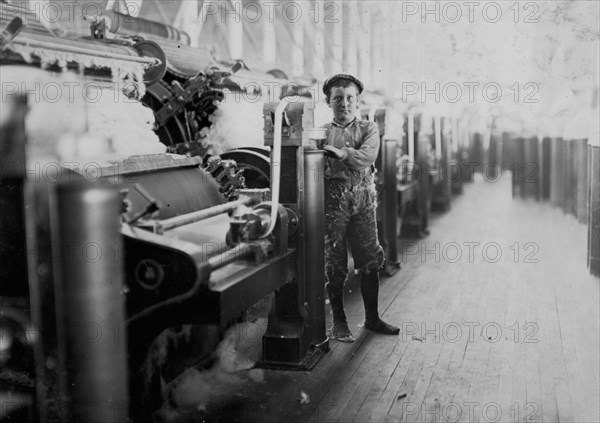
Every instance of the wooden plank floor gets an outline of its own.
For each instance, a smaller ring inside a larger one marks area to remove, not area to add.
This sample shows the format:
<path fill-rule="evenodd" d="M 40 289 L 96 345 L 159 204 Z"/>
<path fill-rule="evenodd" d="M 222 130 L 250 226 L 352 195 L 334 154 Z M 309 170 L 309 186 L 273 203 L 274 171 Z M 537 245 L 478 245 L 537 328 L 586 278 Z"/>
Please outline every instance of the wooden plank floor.
<path fill-rule="evenodd" d="M 489 183 L 479 180 L 465 187 L 464 194 L 453 199 L 451 210 L 432 219 L 430 236 L 422 240 L 398 240 L 404 252 L 402 268 L 394 277 L 381 279 L 380 310 L 386 320 L 401 327 L 400 336 L 376 336 L 359 327 L 363 318 L 362 302 L 355 280 L 347 287 L 346 308 L 351 328 L 358 339 L 354 344 L 331 343 L 331 350 L 311 372 L 289 372 L 261 370 L 259 376 L 242 378 L 226 395 L 216 398 L 198 414 L 185 421 L 304 422 L 543 422 L 600 422 L 599 364 L 600 360 L 599 280 L 588 275 L 586 267 L 586 227 L 550 205 L 511 198 L 510 178 L 503 176 L 498 183 Z M 307 394 L 311 402 L 302 405 L 298 400 L 301 391 Z"/>

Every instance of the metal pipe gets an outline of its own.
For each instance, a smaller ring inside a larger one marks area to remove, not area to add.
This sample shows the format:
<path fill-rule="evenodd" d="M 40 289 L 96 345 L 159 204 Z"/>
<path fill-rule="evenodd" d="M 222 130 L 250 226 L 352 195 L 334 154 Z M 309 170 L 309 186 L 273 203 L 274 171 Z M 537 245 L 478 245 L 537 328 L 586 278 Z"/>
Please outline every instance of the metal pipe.
<path fill-rule="evenodd" d="M 312 345 L 322 344 L 327 338 L 325 330 L 325 290 L 324 237 L 324 150 L 304 149 L 304 167 L 303 171 L 304 189 L 304 229 L 303 254 L 305 299 L 308 310 L 308 319 L 307 326 L 311 332 L 310 337 Z"/>
<path fill-rule="evenodd" d="M 252 203 L 252 198 L 243 196 L 237 200 L 190 213 L 163 220 L 156 224 L 156 228 L 159 233 L 203 220 L 231 211 L 241 205 L 248 205 Z"/>
<path fill-rule="evenodd" d="M 64 316 L 58 325 L 64 325 L 65 341 L 66 384 L 73 421 L 88 421 L 91 415 L 95 415 L 99 422 L 126 421 L 129 415 L 127 347 L 125 327 L 125 301 L 122 291 L 124 283 L 123 261 L 118 218 L 121 208 L 120 197 L 116 186 L 87 183 L 68 183 L 59 185 L 57 192 L 57 216 L 61 249 L 60 262 L 61 282 L 54 287 L 64 306 Z"/>

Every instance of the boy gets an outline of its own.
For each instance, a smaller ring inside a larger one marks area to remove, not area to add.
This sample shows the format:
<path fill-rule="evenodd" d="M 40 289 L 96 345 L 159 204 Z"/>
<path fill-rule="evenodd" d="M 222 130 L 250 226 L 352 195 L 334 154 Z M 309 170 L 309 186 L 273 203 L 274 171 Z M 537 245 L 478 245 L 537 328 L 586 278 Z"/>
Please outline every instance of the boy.
<path fill-rule="evenodd" d="M 381 334 L 397 335 L 400 329 L 382 321 L 378 314 L 379 270 L 384 262 L 384 253 L 378 241 L 375 213 L 377 202 L 373 176 L 374 164 L 379 149 L 380 141 L 377 125 L 373 122 L 357 120 L 355 115 L 359 105 L 359 96 L 363 90 L 363 84 L 354 76 L 347 74 L 337 74 L 325 81 L 323 88 L 327 103 L 332 110 L 334 117 L 332 122 L 324 126 L 327 130 L 327 141 L 323 148 L 327 157 L 325 161 L 325 259 L 326 287 L 333 313 L 332 338 L 342 342 L 354 342 L 355 338 L 349 329 L 343 307 L 343 288 L 347 275 L 347 242 L 350 247 L 356 268 L 361 274 L 360 286 L 365 308 L 365 328 Z"/>

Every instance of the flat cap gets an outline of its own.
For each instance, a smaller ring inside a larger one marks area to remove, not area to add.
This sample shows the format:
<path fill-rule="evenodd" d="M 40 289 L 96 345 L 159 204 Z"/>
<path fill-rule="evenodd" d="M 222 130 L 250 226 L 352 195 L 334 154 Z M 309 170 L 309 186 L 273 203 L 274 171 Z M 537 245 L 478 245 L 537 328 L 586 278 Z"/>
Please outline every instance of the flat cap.
<path fill-rule="evenodd" d="M 361 81 L 352 75 L 343 73 L 341 73 L 332 76 L 325 81 L 323 85 L 323 91 L 325 95 L 328 95 L 331 89 L 337 81 L 344 79 L 348 80 L 352 82 L 357 86 L 358 90 L 358 94 L 361 94 L 364 88 L 364 87 Z"/>

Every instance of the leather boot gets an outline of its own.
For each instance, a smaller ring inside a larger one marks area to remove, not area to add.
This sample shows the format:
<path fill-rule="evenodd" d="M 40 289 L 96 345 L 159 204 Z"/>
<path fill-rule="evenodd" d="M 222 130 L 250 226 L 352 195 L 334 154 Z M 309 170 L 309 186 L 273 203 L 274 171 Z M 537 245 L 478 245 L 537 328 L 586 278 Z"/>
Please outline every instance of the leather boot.
<path fill-rule="evenodd" d="M 365 328 L 373 331 L 374 332 L 389 335 L 397 335 L 399 332 L 399 328 L 388 324 L 379 318 L 378 309 L 379 277 L 377 270 L 369 273 L 361 275 L 361 279 L 360 286 L 365 308 Z"/>
<path fill-rule="evenodd" d="M 329 286 L 326 287 L 333 315 L 333 323 L 330 329 L 331 334 L 331 338 L 343 342 L 354 342 L 355 339 L 348 327 L 346 316 L 344 311 L 343 292 L 343 287 L 333 287 Z"/>

